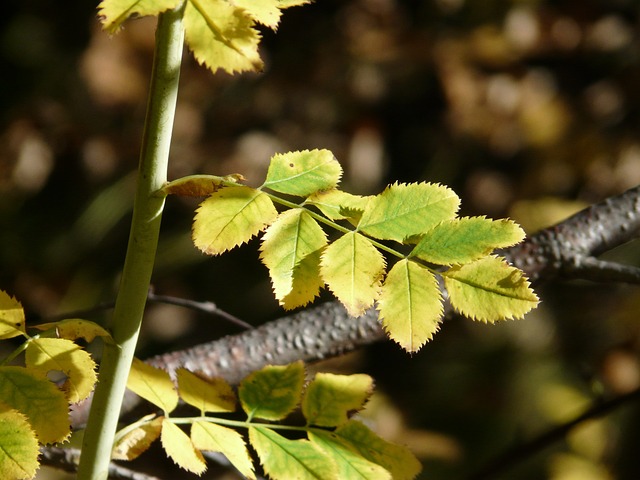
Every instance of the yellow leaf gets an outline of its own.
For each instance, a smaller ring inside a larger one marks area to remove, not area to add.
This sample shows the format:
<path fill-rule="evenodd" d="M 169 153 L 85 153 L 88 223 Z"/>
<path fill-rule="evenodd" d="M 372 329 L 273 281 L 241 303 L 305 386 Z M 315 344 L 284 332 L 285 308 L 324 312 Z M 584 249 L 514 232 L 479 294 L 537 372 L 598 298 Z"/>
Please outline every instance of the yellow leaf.
<path fill-rule="evenodd" d="M 250 479 L 255 479 L 254 469 L 252 461 L 249 455 L 243 438 L 239 433 L 231 429 L 209 422 L 196 421 L 192 426 L 191 431 L 191 438 L 194 445 L 197 449 L 202 450 L 222 453 L 238 470 L 242 475 Z"/>
<path fill-rule="evenodd" d="M 176 425 L 164 417 L 162 421 L 161 443 L 167 454 L 178 466 L 190 472 L 200 475 L 205 472 L 207 467 L 201 452 L 195 448 L 190 438 Z"/>
<path fill-rule="evenodd" d="M 326 248 L 321 260 L 321 270 L 322 278 L 336 297 L 343 303 L 349 314 L 355 317 L 362 315 L 372 305 L 379 295 L 381 282 L 385 267 L 385 261 L 382 255 L 371 243 L 368 239 L 356 232 L 351 232 L 344 235 Z"/>
<path fill-rule="evenodd" d="M 236 397 L 230 385 L 223 378 L 212 378 L 204 379 L 185 369 L 181 368 L 176 371 L 179 395 L 185 402 L 199 409 L 203 414 L 206 412 L 231 412 L 236 410 Z"/>
<path fill-rule="evenodd" d="M 0 289 L 0 339 L 6 339 L 25 334 L 25 318 L 23 309 L 21 303 Z"/>
<path fill-rule="evenodd" d="M 179 398 L 169 374 L 165 371 L 151 366 L 134 357 L 127 383 L 127 387 L 138 395 L 157 406 L 163 409 L 166 414 L 174 410 L 178 404 Z"/>
<path fill-rule="evenodd" d="M 29 479 L 34 477 L 38 466 L 39 447 L 35 433 L 24 415 L 0 402 L 0 478 L 14 480 Z"/>
<path fill-rule="evenodd" d="M 125 460 L 129 461 L 134 459 L 147 450 L 151 445 L 160 435 L 162 427 L 162 422 L 164 417 L 158 417 L 128 432 L 117 440 L 114 444 L 112 451 L 112 460 Z"/>
<path fill-rule="evenodd" d="M 102 327 L 94 322 L 81 319 L 67 319 L 63 321 L 40 324 L 32 327 L 42 331 L 55 328 L 58 337 L 70 340 L 75 340 L 79 338 L 83 338 L 88 342 L 92 342 L 96 336 L 104 337 L 106 339 L 111 339 L 111 335 Z"/>
<path fill-rule="evenodd" d="M 103 0 L 98 7 L 98 14 L 102 21 L 104 28 L 110 32 L 115 33 L 126 19 L 134 15 L 143 16 L 152 15 L 156 15 L 165 10 L 176 7 L 180 2 L 180 0 Z"/>
<path fill-rule="evenodd" d="M 234 4 L 242 9 L 257 22 L 275 30 L 280 20 L 281 14 L 279 6 L 279 0 L 263 0 L 259 1 L 253 0 L 234 0 Z"/>
<path fill-rule="evenodd" d="M 27 345 L 25 360 L 28 368 L 45 376 L 51 371 L 61 372 L 66 378 L 61 388 L 65 393 L 70 403 L 76 403 L 88 397 L 93 389 L 97 379 L 96 366 L 89 353 L 70 340 L 54 338 L 39 338 L 32 341 Z"/>

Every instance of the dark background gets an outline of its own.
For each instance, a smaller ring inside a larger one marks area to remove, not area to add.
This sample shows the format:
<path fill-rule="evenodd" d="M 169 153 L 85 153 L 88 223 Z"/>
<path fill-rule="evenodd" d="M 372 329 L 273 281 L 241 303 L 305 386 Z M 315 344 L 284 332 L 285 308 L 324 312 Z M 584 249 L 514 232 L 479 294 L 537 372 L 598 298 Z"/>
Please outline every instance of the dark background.
<path fill-rule="evenodd" d="M 342 187 L 355 193 L 376 193 L 393 180 L 443 182 L 462 196 L 462 214 L 515 218 L 530 232 L 555 222 L 582 207 L 640 183 L 639 109 L 640 105 L 640 6 L 633 0 L 536 1 L 478 0 L 395 1 L 391 0 L 324 0 L 286 12 L 277 34 L 264 30 L 264 73 L 234 76 L 211 74 L 185 54 L 169 178 L 195 173 L 243 173 L 253 185 L 261 184 L 272 153 L 305 148 L 330 148 L 346 170 Z M 92 2 L 10 1 L 0 17 L 0 287 L 19 298 L 33 321 L 114 298 L 125 251 L 153 45 L 154 18 L 129 21 L 121 33 L 111 37 L 100 30 Z M 381 436 L 410 446 L 424 463 L 423 479 L 464 478 L 502 451 L 576 415 L 599 396 L 621 394 L 639 386 L 640 297 L 635 286 L 556 282 L 539 289 L 543 304 L 523 320 L 488 326 L 463 319 L 450 320 L 421 352 L 411 357 L 392 344 L 380 344 L 318 368 L 373 374 L 380 394 L 371 401 L 368 416 Z M 211 302 L 256 326 L 284 314 L 272 297 L 266 269 L 258 261 L 257 241 L 219 258 L 203 257 L 190 243 L 190 227 L 195 200 L 168 199 L 153 284 L 157 293 Z M 640 410 L 636 403 L 585 425 L 499 478 L 571 480 L 639 479 Z M 143 357 L 237 332 L 238 328 L 213 318 L 170 306 L 150 306 L 138 354 Z M 640 264 L 640 250 L 632 244 L 609 255 L 611 259 Z M 145 454 L 165 478 L 177 478 L 165 463 L 158 464 L 156 451 Z M 108 311 L 90 318 L 108 324 Z"/>

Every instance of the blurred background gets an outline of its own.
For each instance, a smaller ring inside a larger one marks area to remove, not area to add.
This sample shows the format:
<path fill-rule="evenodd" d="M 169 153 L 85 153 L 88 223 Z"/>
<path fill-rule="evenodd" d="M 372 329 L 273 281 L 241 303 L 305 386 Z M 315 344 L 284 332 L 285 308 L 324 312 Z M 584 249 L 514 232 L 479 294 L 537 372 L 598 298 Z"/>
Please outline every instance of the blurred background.
<path fill-rule="evenodd" d="M 315 4 L 286 11 L 277 34 L 264 30 L 262 74 L 212 75 L 186 54 L 183 65 L 169 175 L 171 179 L 194 173 L 243 174 L 253 186 L 262 183 L 270 157 L 277 152 L 309 148 L 330 148 L 345 168 L 344 189 L 357 193 L 375 194 L 394 181 L 442 181 L 462 197 L 462 214 L 515 218 L 530 232 L 549 225 L 587 205 L 640 184 L 640 3 L 633 0 L 319 0 Z M 0 20 L 0 288 L 19 298 L 32 321 L 114 299 L 125 252 L 153 46 L 155 19 L 130 20 L 116 37 L 101 32 L 94 2 L 9 1 Z M 364 415 L 384 438 L 408 445 L 425 464 L 421 479 L 466 479 L 501 452 L 579 414 L 597 398 L 625 393 L 640 386 L 640 295 L 637 287 L 576 282 L 556 282 L 540 287 L 541 306 L 523 320 L 488 326 L 463 319 L 450 320 L 421 352 L 410 357 L 390 342 L 378 344 L 317 368 L 373 374 L 378 391 Z M 220 258 L 203 257 L 191 244 L 190 231 L 195 199 L 168 199 L 153 282 L 156 293 L 210 302 L 255 326 L 284 314 L 273 298 L 266 270 L 258 261 L 257 240 Z M 496 478 L 572 480 L 640 479 L 640 407 L 636 402 L 573 430 L 571 434 Z M 141 358 L 240 331 L 222 320 L 171 306 L 150 305 L 138 353 Z M 142 457 L 161 478 L 185 478 L 155 449 Z M 609 258 L 640 266 L 640 249 L 634 243 L 607 254 Z M 214 466 L 206 478 L 236 478 Z M 108 324 L 109 311 L 90 318 Z M 71 478 L 44 471 L 40 478 Z"/>

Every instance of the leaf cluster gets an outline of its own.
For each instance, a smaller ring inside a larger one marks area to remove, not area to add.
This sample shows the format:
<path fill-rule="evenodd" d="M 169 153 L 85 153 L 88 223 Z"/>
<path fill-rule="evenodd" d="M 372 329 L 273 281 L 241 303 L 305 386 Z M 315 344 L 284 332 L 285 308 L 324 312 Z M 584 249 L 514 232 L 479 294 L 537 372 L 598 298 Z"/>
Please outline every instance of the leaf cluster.
<path fill-rule="evenodd" d="M 240 175 L 221 177 L 200 175 L 171 182 L 163 190 L 168 194 L 210 194 L 197 208 L 193 226 L 193 240 L 198 249 L 208 254 L 218 255 L 246 242 L 262 231 L 261 259 L 268 269 L 276 298 L 287 309 L 307 305 L 325 285 L 354 317 L 376 305 L 383 325 L 389 336 L 409 352 L 416 351 L 437 332 L 443 315 L 443 289 L 448 293 L 448 300 L 457 311 L 470 318 L 489 323 L 510 318 L 520 318 L 537 305 L 538 300 L 523 272 L 491 253 L 496 249 L 514 245 L 524 238 L 524 231 L 510 219 L 492 220 L 482 217 L 457 217 L 460 199 L 450 188 L 430 183 L 392 184 L 378 195 L 362 197 L 337 189 L 343 169 L 328 149 L 277 154 L 272 157 L 265 182 L 257 189 L 244 185 Z M 331 241 L 324 229 L 328 225 L 340 235 Z M 279 213 L 276 203 L 287 208 Z M 395 262 L 388 269 L 388 262 L 395 257 Z"/>
<path fill-rule="evenodd" d="M 413 479 L 422 469 L 418 461 L 406 448 L 386 442 L 363 424 L 349 417 L 362 408 L 372 392 L 373 382 L 368 375 L 339 375 L 320 373 L 305 387 L 305 369 L 301 361 L 285 366 L 268 366 L 251 374 L 240 383 L 237 393 L 222 379 L 201 377 L 184 369 L 179 369 L 176 374 L 177 390 L 168 373 L 135 360 L 128 383 L 129 388 L 161 409 L 164 414 L 147 416 L 117 434 L 112 458 L 130 460 L 137 457 L 159 438 L 168 456 L 183 469 L 201 475 L 207 467 L 203 452 L 220 452 L 247 478 L 256 479 L 254 463 L 247 447 L 247 440 L 257 455 L 265 473 L 274 479 L 333 479 L 352 478 L 375 479 Z M 189 418 L 175 418 L 170 415 L 180 399 L 200 411 L 200 416 Z M 306 423 L 300 426 L 279 424 L 299 406 Z M 221 418 L 224 413 L 236 411 L 238 402 L 246 417 L 246 422 Z M 291 439 L 278 432 L 287 431 L 307 438 Z M 188 435 L 180 424 L 190 424 Z M 237 429 L 247 430 L 249 435 L 243 436 Z"/>

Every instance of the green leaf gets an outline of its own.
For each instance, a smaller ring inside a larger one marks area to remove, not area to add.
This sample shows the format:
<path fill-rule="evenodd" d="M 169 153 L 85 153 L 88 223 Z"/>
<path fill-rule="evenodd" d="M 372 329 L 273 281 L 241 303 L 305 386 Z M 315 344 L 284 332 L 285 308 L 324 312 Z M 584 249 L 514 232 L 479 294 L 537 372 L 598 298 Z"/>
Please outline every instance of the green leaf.
<path fill-rule="evenodd" d="M 360 422 L 351 420 L 336 430 L 335 434 L 347 443 L 354 451 L 358 452 L 361 456 L 370 461 L 381 466 L 390 472 L 394 480 L 410 480 L 416 477 L 421 470 L 421 464 L 407 448 L 388 442 L 382 439 Z"/>
<path fill-rule="evenodd" d="M 162 409 L 168 414 L 175 409 L 178 404 L 179 398 L 169 374 L 165 371 L 147 364 L 136 358 L 134 358 L 127 382 L 127 387 L 138 395 Z"/>
<path fill-rule="evenodd" d="M 373 379 L 365 374 L 339 375 L 327 373 L 318 373 L 306 389 L 302 402 L 302 411 L 309 425 L 329 427 L 337 426 L 347 422 L 349 412 L 360 410 L 373 391 Z"/>
<path fill-rule="evenodd" d="M 128 432 L 115 442 L 112 451 L 112 460 L 125 460 L 129 461 L 133 460 L 146 451 L 150 447 L 152 443 L 160 437 L 162 427 L 163 417 L 158 417 Z"/>
<path fill-rule="evenodd" d="M 189 436 L 185 433 L 176 425 L 164 417 L 162 421 L 161 442 L 163 447 L 169 457 L 179 466 L 185 470 L 200 475 L 205 472 L 207 467 L 203 456 L 200 451 L 195 448 Z"/>
<path fill-rule="evenodd" d="M 503 259 L 493 256 L 488 256 L 474 262 L 460 266 L 454 267 L 443 273 L 444 281 L 449 294 L 449 299 L 453 307 L 462 314 L 473 319 L 491 323 L 500 320 L 511 318 L 521 318 L 538 304 L 538 298 L 530 287 L 529 283 L 522 271 L 507 264 Z"/>
<path fill-rule="evenodd" d="M 324 283 L 320 276 L 320 252 L 327 243 L 325 233 L 312 217 L 302 208 L 284 211 L 266 231 L 261 246 L 261 259 L 268 268 L 276 298 L 286 308 L 293 308 L 304 305 L 313 300 Z"/>
<path fill-rule="evenodd" d="M 260 40 L 260 34 L 254 27 L 254 21 L 240 8 L 225 0 L 188 0 L 186 7 L 183 21 L 184 25 L 186 42 L 197 61 L 205 66 L 215 73 L 218 69 L 222 69 L 229 73 L 245 71 L 260 71 L 263 65 L 258 52 L 258 47 Z"/>
<path fill-rule="evenodd" d="M 161 190 L 164 195 L 173 195 L 193 197 L 203 197 L 208 196 L 222 188 L 229 183 L 237 183 L 245 179 L 241 174 L 232 174 L 222 177 L 210 175 L 192 175 L 183 177 L 167 183 Z"/>
<path fill-rule="evenodd" d="M 362 215 L 369 200 L 374 197 L 353 195 L 338 189 L 331 189 L 324 191 L 316 192 L 308 197 L 305 203 L 316 206 L 326 217 L 332 220 L 348 220 L 355 224 L 359 222 Z"/>
<path fill-rule="evenodd" d="M 39 445 L 35 433 L 32 429 L 26 417 L 18 411 L 0 403 L 0 478 L 14 480 L 29 479 L 34 477 L 38 468 Z"/>
<path fill-rule="evenodd" d="M 463 264 L 479 259 L 487 255 L 497 248 L 507 247 L 518 243 L 523 240 L 525 236 L 524 232 L 515 222 L 505 219 L 495 221 L 481 217 L 471 217 L 444 221 L 423 235 L 420 241 L 411 253 L 411 255 L 432 263 L 442 265 Z"/>
<path fill-rule="evenodd" d="M 382 255 L 371 243 L 368 239 L 356 232 L 351 232 L 344 235 L 326 248 L 321 258 L 321 276 L 333 293 L 343 304 L 350 315 L 356 317 L 362 315 L 367 309 L 373 305 L 379 294 L 381 282 L 385 267 L 385 261 Z"/>
<path fill-rule="evenodd" d="M 56 334 L 58 338 L 62 338 L 70 340 L 76 340 L 83 337 L 87 342 L 92 342 L 97 335 L 106 339 L 111 339 L 111 335 L 102 327 L 94 322 L 81 319 L 67 319 L 57 322 L 39 324 L 31 327 L 42 331 L 55 328 Z"/>
<path fill-rule="evenodd" d="M 337 479 L 335 465 L 328 456 L 316 446 L 307 440 L 288 440 L 267 427 L 249 426 L 249 439 L 257 453 L 265 472 L 275 480 L 286 480 L 290 479 L 303 480 L 319 479 L 317 480 Z"/>
<path fill-rule="evenodd" d="M 201 450 L 222 453 L 244 477 L 251 479 L 255 479 L 253 463 L 246 447 L 245 441 L 239 433 L 231 429 L 212 423 L 200 421 L 193 422 L 191 430 L 191 439 L 195 447 Z"/>
<path fill-rule="evenodd" d="M 6 339 L 25 334 L 25 318 L 23 309 L 21 303 L 0 289 L 0 339 Z"/>
<path fill-rule="evenodd" d="M 25 367 L 9 366 L 0 368 L 0 397 L 3 403 L 25 414 L 42 444 L 64 441 L 70 435 L 70 428 L 68 416 L 68 403 L 63 393 L 50 381 L 30 372 Z"/>
<path fill-rule="evenodd" d="M 390 473 L 381 466 L 364 458 L 352 448 L 350 444 L 334 433 L 317 429 L 309 432 L 309 438 L 312 443 L 320 447 L 335 463 L 337 467 L 337 479 L 350 479 L 355 478 L 367 480 L 389 480 L 392 478 Z"/>
<path fill-rule="evenodd" d="M 306 150 L 274 155 L 271 160 L 267 174 L 266 180 L 263 186 L 275 191 L 286 194 L 300 196 L 307 196 L 319 191 L 331 189 L 337 186 L 342 174 L 342 168 L 330 150 Z"/>
<path fill-rule="evenodd" d="M 236 397 L 230 385 L 223 378 L 216 378 L 204 379 L 189 371 L 183 368 L 176 370 L 179 396 L 187 403 L 199 409 L 203 414 L 206 412 L 231 412 L 236 410 Z"/>
<path fill-rule="evenodd" d="M 396 263 L 389 272 L 384 282 L 378 304 L 379 316 L 382 324 L 390 337 L 406 350 L 410 352 L 416 352 L 437 332 L 443 313 L 442 297 L 436 277 L 424 267 L 414 262 L 403 259 Z"/>
<path fill-rule="evenodd" d="M 280 420 L 289 414 L 300 401 L 305 374 L 302 360 L 285 366 L 267 366 L 249 375 L 240 383 L 238 392 L 242 407 L 250 418 L 260 418 L 268 420 Z"/>
<path fill-rule="evenodd" d="M 54 338 L 38 338 L 31 341 L 27 347 L 25 358 L 26 366 L 32 371 L 45 376 L 51 371 L 58 371 L 63 373 L 66 378 L 61 388 L 65 393 L 70 403 L 76 403 L 88 397 L 93 389 L 97 379 L 96 365 L 89 353 L 70 340 Z"/>
<path fill-rule="evenodd" d="M 193 239 L 196 246 L 205 253 L 212 255 L 218 255 L 239 245 L 246 242 L 276 219 L 277 212 L 270 198 L 264 193 L 246 186 L 228 187 L 214 193 L 200 204 L 194 219 L 193 230 Z"/>
<path fill-rule="evenodd" d="M 367 204 L 357 229 L 375 238 L 402 242 L 408 237 L 425 233 L 440 222 L 454 218 L 458 209 L 460 201 L 456 194 L 449 188 L 438 184 L 425 183 L 395 184 L 388 187 L 385 191 L 371 199 Z"/>
<path fill-rule="evenodd" d="M 114 34 L 126 19 L 134 15 L 143 16 L 154 16 L 166 10 L 174 8 L 180 4 L 181 0 L 103 0 L 98 7 L 98 14 L 101 19 L 104 29 Z"/>

